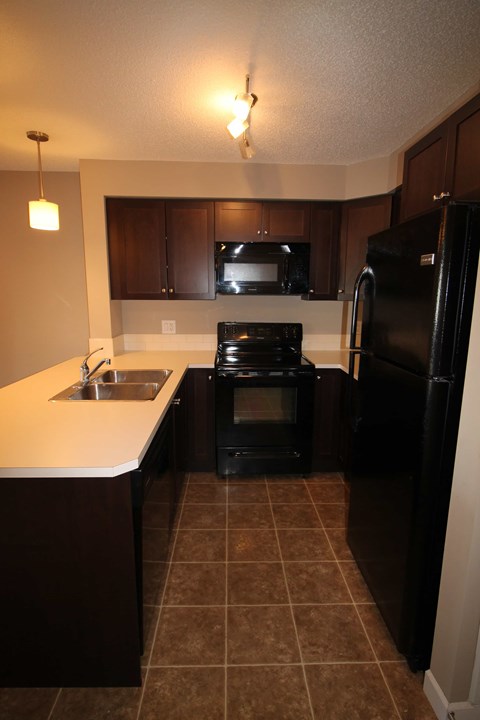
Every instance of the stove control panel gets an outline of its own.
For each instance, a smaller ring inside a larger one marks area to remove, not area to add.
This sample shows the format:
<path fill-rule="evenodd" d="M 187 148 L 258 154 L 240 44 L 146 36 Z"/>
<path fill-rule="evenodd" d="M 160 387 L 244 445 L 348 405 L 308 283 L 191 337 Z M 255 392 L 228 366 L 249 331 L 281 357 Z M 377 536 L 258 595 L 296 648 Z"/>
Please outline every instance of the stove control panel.
<path fill-rule="evenodd" d="M 233 341 L 237 342 L 246 341 L 259 343 L 264 342 L 302 342 L 302 323 L 260 323 L 254 322 L 250 323 L 238 322 L 222 322 L 218 324 L 217 332 L 218 342 Z"/>

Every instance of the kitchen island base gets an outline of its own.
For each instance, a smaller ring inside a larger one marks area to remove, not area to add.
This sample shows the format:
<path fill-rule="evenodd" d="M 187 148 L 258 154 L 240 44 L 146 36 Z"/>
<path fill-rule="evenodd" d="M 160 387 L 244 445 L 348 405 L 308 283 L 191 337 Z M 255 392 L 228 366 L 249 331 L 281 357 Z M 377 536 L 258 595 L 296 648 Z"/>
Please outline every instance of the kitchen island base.
<path fill-rule="evenodd" d="M 49 478 L 1 478 L 0 483 L 2 501 L 0 507 L 0 634 L 2 645 L 0 660 L 0 687 L 52 687 L 141 686 L 140 657 L 130 479 L 129 473 L 115 477 Z"/>

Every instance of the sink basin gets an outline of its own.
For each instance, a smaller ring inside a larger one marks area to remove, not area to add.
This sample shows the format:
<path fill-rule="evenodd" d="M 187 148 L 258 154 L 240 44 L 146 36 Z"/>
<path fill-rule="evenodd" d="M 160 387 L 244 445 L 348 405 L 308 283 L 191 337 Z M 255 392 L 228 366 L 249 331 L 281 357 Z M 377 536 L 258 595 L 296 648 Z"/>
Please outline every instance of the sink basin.
<path fill-rule="evenodd" d="M 109 369 L 91 380 L 95 383 L 156 383 L 162 386 L 173 371 L 166 369 L 141 369 L 143 370 L 129 369 L 124 370 L 116 369 Z"/>
<path fill-rule="evenodd" d="M 138 401 L 153 400 L 157 395 L 162 387 L 157 383 L 125 383 L 92 383 L 77 389 L 76 391 L 69 395 L 67 399 L 72 401 L 85 400 L 109 400 Z"/>
<path fill-rule="evenodd" d="M 72 385 L 51 398 L 50 401 L 145 401 L 154 399 L 172 372 L 170 369 L 124 370 L 112 369 L 102 373 L 83 386 L 77 385 Z"/>

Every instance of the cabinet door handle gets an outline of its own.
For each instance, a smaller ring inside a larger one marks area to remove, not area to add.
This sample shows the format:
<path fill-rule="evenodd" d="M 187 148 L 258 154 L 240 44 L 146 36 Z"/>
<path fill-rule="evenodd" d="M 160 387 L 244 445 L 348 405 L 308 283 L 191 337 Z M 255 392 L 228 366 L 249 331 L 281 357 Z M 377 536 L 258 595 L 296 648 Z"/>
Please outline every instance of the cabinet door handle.
<path fill-rule="evenodd" d="M 161 291 L 162 294 L 165 294 L 166 292 L 166 288 L 162 288 Z"/>
<path fill-rule="evenodd" d="M 179 406 L 181 403 L 181 398 L 174 398 L 172 401 L 172 405 Z"/>
<path fill-rule="evenodd" d="M 208 378 L 209 381 L 213 380 L 212 379 L 212 375 L 209 375 Z"/>
<path fill-rule="evenodd" d="M 443 192 L 438 195 L 433 195 L 433 200 L 436 201 L 442 200 L 442 199 L 450 197 L 450 193 L 448 192 Z"/>
<path fill-rule="evenodd" d="M 314 289 L 309 289 L 309 293 L 313 294 L 315 291 Z"/>
<path fill-rule="evenodd" d="M 268 235 L 268 230 L 265 229 L 264 232 L 265 235 Z"/>
<path fill-rule="evenodd" d="M 259 230 L 261 229 L 257 230 L 257 235 L 260 235 L 261 234 L 261 230 Z"/>
<path fill-rule="evenodd" d="M 338 289 L 338 293 L 340 294 L 344 292 L 344 290 L 342 289 Z"/>
<path fill-rule="evenodd" d="M 169 288 L 169 293 L 172 294 L 174 293 L 174 289 L 173 288 Z"/>

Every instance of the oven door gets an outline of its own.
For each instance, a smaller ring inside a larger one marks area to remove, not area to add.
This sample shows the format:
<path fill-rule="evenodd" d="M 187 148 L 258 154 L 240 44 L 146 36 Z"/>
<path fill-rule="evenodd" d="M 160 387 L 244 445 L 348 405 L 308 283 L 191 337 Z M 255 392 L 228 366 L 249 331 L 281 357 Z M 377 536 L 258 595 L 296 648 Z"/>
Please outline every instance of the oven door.
<path fill-rule="evenodd" d="M 220 474 L 244 472 L 309 472 L 311 463 L 313 419 L 313 395 L 314 373 L 309 370 L 224 370 L 218 370 L 216 376 L 216 415 L 217 469 Z"/>

